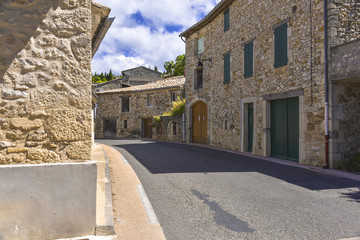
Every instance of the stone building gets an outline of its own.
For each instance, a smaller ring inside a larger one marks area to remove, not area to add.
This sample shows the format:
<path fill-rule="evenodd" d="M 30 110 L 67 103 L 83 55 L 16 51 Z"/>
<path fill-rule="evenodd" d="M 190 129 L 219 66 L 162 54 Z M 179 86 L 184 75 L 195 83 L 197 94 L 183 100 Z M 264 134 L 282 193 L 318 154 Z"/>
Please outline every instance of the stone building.
<path fill-rule="evenodd" d="M 113 89 L 121 88 L 125 87 L 141 85 L 149 83 L 163 79 L 160 72 L 141 66 L 141 67 L 134 68 L 122 71 L 122 78 L 116 79 L 113 80 L 108 82 L 97 84 L 94 86 L 95 90 L 95 92 Z"/>
<path fill-rule="evenodd" d="M 11 0 L 0 2 L 0 163 L 1 191 L 0 202 L 0 239 L 50 239 L 77 236 L 93 233 L 95 228 L 96 186 L 96 164 L 91 162 L 92 130 L 91 59 L 112 22 L 108 17 L 111 9 L 88 0 Z"/>
<path fill-rule="evenodd" d="M 96 93 L 98 97 L 98 106 L 96 111 L 95 124 L 95 138 L 125 138 L 140 137 L 151 138 L 155 129 L 153 121 L 153 117 L 164 113 L 170 110 L 172 106 L 172 102 L 177 100 L 177 97 L 181 97 L 183 88 L 185 81 L 185 77 L 173 77 L 142 85 L 102 91 Z"/>
<path fill-rule="evenodd" d="M 304 164 L 335 167 L 338 160 L 346 159 L 360 153 L 360 125 L 358 120 L 360 97 L 359 65 L 360 13 L 359 3 L 353 0 L 327 1 L 301 1 L 279 0 L 269 2 L 264 0 L 254 1 L 222 0 L 206 17 L 179 35 L 186 39 L 186 87 L 187 141 L 203 143 L 218 147 L 264 156 L 268 156 L 296 161 Z M 329 146 L 324 142 L 329 136 Z M 327 16 L 326 27 L 323 17 Z"/>

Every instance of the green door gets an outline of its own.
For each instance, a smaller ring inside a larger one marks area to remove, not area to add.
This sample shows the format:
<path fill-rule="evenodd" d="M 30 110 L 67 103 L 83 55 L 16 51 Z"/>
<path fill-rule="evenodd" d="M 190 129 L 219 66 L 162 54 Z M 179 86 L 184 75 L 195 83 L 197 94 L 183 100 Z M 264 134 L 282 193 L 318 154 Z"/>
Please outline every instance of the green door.
<path fill-rule="evenodd" d="M 253 118 L 253 103 L 249 103 L 251 104 L 248 104 L 248 140 L 248 152 L 252 152 L 253 148 L 253 127 L 254 123 Z"/>
<path fill-rule="evenodd" d="M 271 102 L 271 156 L 295 161 L 298 161 L 299 155 L 299 102 L 298 98 L 291 98 L 285 99 L 275 100 Z"/>

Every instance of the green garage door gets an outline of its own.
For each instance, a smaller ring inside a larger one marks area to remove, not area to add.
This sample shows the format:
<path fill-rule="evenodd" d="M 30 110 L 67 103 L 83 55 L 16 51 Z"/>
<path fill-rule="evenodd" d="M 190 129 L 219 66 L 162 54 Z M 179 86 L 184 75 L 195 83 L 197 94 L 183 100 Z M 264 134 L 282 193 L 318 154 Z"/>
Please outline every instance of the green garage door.
<path fill-rule="evenodd" d="M 299 157 L 299 102 L 298 98 L 289 98 L 287 99 L 283 99 L 271 101 L 271 156 L 295 161 L 298 161 Z"/>

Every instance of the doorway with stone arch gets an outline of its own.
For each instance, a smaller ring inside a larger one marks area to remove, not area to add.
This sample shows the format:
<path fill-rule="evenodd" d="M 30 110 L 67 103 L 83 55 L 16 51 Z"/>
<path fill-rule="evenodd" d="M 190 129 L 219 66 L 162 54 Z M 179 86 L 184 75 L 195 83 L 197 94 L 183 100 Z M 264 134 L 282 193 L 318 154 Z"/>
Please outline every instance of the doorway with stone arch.
<path fill-rule="evenodd" d="M 207 104 L 202 101 L 199 101 L 194 104 L 192 108 L 192 142 L 206 144 L 207 142 Z"/>

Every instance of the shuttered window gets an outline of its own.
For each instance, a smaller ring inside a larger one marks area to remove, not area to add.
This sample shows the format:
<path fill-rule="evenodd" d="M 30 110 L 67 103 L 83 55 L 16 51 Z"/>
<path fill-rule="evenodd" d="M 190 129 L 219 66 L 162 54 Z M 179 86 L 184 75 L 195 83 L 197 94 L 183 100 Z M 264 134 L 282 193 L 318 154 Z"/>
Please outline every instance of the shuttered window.
<path fill-rule="evenodd" d="M 130 98 L 128 97 L 123 97 L 122 100 L 122 112 L 129 112 L 130 102 Z"/>
<path fill-rule="evenodd" d="M 244 78 L 248 78 L 253 76 L 253 46 L 254 46 L 253 42 L 251 42 L 244 45 Z"/>
<path fill-rule="evenodd" d="M 228 31 L 230 27 L 230 12 L 228 8 L 224 13 L 224 32 Z"/>
<path fill-rule="evenodd" d="M 230 53 L 228 53 L 224 55 L 224 79 L 223 83 L 225 84 L 230 83 Z"/>
<path fill-rule="evenodd" d="M 275 29 L 274 33 L 275 43 L 275 56 L 274 67 L 276 68 L 281 67 L 287 65 L 288 61 L 288 57 L 287 50 L 288 46 L 287 31 L 287 23 L 285 23 L 276 28 Z"/>

